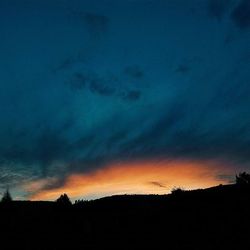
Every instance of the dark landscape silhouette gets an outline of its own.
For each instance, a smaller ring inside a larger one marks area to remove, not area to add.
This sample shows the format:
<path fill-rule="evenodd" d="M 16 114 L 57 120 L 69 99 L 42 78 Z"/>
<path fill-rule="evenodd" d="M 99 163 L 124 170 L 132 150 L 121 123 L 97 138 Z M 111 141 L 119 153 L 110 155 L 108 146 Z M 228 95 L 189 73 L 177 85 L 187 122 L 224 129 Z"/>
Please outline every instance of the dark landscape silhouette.
<path fill-rule="evenodd" d="M 249 211 L 250 207 L 250 174 L 242 173 L 236 176 L 236 184 L 221 185 L 205 189 L 186 191 L 179 188 L 173 190 L 171 194 L 165 195 L 118 195 L 89 201 L 79 200 L 72 204 L 66 193 L 60 196 L 55 202 L 43 201 L 13 201 L 8 189 L 4 195 L 0 204 L 1 218 L 1 249 L 105 249 L 138 249 L 142 248 L 161 249 L 247 249 L 250 243 Z"/>

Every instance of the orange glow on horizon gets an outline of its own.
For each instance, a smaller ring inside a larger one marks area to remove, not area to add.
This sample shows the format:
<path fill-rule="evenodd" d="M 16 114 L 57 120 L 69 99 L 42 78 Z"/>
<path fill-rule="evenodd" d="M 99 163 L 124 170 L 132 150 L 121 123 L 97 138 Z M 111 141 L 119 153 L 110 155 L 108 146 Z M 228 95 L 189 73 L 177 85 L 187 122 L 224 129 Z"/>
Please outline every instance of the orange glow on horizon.
<path fill-rule="evenodd" d="M 219 179 L 218 174 L 231 174 L 229 170 L 215 162 L 201 162 L 174 160 L 164 160 L 162 161 L 150 161 L 146 162 L 142 161 L 132 162 L 115 163 L 105 168 L 100 169 L 90 173 L 74 174 L 68 177 L 63 187 L 46 190 L 42 188 L 47 184 L 54 180 L 52 179 L 46 179 L 33 182 L 26 184 L 24 188 L 28 191 L 31 191 L 35 194 L 30 197 L 33 200 L 54 200 L 59 197 L 61 193 L 66 193 L 73 199 L 85 198 L 89 199 L 118 194 L 165 194 L 170 192 L 173 187 L 181 187 L 185 189 L 189 189 L 204 188 L 220 184 L 225 184 L 226 182 Z"/>

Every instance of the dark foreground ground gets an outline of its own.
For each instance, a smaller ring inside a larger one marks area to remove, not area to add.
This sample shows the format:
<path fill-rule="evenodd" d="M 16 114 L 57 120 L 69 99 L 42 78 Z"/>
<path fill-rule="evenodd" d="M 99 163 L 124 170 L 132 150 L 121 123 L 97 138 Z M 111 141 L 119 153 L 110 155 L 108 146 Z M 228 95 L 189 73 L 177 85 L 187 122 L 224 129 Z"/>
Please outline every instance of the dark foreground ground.
<path fill-rule="evenodd" d="M 0 241 L 0 249 L 131 249 L 233 249 L 250 249 L 250 193 L 249 188 L 243 188 L 236 185 L 227 185 L 208 189 L 183 192 L 176 192 L 175 194 L 160 196 L 115 196 L 93 201 L 79 203 L 71 206 L 65 206 L 52 202 L 12 202 L 8 204 L 0 203 L 0 224 L 1 228 Z"/>

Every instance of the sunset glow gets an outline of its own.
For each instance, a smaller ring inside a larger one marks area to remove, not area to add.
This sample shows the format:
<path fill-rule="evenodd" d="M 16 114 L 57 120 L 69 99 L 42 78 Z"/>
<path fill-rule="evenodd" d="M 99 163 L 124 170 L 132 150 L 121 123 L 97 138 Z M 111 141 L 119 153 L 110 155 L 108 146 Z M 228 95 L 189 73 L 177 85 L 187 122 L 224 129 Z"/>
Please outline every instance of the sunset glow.
<path fill-rule="evenodd" d="M 64 185 L 60 188 L 48 189 L 44 188 L 47 183 L 51 183 L 51 179 L 37 181 L 26 184 L 24 188 L 28 191 L 33 190 L 34 194 L 31 198 L 34 200 L 53 200 L 63 193 L 67 193 L 72 199 L 85 198 L 89 199 L 118 194 L 165 194 L 170 192 L 173 187 L 180 187 L 187 189 L 203 188 L 220 184 L 223 184 L 229 182 L 226 180 L 222 180 L 218 177 L 221 173 L 230 175 L 230 171 L 220 166 L 220 167 L 214 162 L 202 162 L 180 161 L 165 161 L 152 161 L 146 162 L 140 161 L 136 162 L 116 163 L 109 166 L 90 173 L 82 174 L 75 174 L 68 177 Z"/>
<path fill-rule="evenodd" d="M 128 193 L 169 193 L 173 187 L 178 186 L 188 189 L 205 187 L 229 181 L 242 170 L 249 172 L 250 161 L 249 146 L 250 68 L 249 46 L 250 42 L 249 0 L 157 0 L 109 0 L 105 1 L 83 0 L 49 0 L 0 0 L 1 29 L 0 50 L 0 105 L 1 109 L 0 128 L 0 194 L 9 188 L 14 199 L 54 200 L 63 192 L 67 192 L 72 199 L 90 199 L 108 195 Z"/>

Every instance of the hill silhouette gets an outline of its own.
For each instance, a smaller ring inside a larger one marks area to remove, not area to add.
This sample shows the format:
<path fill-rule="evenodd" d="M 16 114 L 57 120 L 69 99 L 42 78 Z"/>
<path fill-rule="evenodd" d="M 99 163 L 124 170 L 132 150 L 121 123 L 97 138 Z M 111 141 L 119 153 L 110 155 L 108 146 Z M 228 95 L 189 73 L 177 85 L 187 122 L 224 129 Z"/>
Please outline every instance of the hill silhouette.
<path fill-rule="evenodd" d="M 250 242 L 250 229 L 249 225 L 250 219 L 250 190 L 249 185 L 243 185 L 239 184 L 221 185 L 215 187 L 190 191 L 181 190 L 168 195 L 123 195 L 107 197 L 91 201 L 77 201 L 73 206 L 65 195 L 61 196 L 60 202 L 30 201 L 13 201 L 5 203 L 0 203 L 1 225 L 1 249 L 141 249 L 248 249 Z"/>

